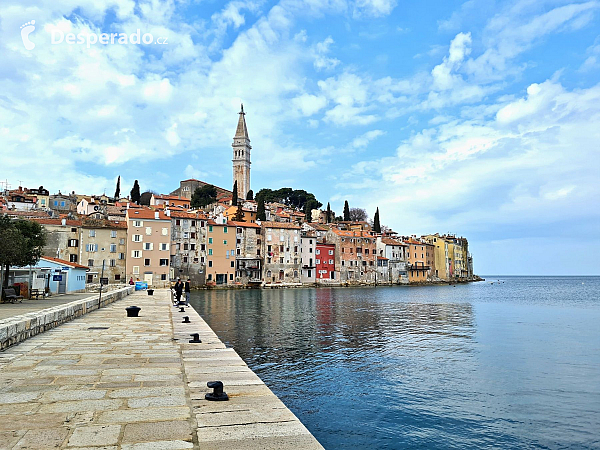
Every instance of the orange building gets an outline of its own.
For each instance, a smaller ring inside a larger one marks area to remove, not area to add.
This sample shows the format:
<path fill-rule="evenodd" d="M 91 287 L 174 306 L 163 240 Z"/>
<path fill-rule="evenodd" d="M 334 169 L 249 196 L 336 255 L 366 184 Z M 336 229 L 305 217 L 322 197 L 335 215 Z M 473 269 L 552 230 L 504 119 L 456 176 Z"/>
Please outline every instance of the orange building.
<path fill-rule="evenodd" d="M 235 262 L 236 240 L 236 225 L 223 219 L 218 219 L 223 221 L 222 223 L 212 220 L 208 220 L 207 225 L 207 242 L 206 246 L 207 250 L 206 279 L 207 284 L 226 285 L 235 283 L 235 275 L 236 271 Z"/>
<path fill-rule="evenodd" d="M 332 228 L 327 233 L 325 239 L 327 243 L 332 243 L 336 245 L 336 267 L 340 273 L 340 282 L 359 282 L 374 283 L 376 274 L 376 238 L 369 233 L 364 231 L 349 231 Z"/>
<path fill-rule="evenodd" d="M 431 279 L 431 271 L 434 266 L 435 268 L 435 248 L 433 244 L 419 241 L 413 238 L 408 238 L 403 241 L 408 245 L 407 254 L 407 268 L 409 280 L 409 283 L 425 282 Z"/>

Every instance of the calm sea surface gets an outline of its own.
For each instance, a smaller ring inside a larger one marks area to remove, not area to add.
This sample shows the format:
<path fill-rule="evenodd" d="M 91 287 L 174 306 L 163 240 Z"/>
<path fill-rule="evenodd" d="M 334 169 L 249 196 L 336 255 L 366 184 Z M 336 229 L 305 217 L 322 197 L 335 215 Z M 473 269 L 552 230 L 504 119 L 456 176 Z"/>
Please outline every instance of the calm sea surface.
<path fill-rule="evenodd" d="M 309 429 L 326 449 L 353 448 L 433 448 L 600 448 L 600 277 L 487 277 L 485 282 L 454 286 L 205 291 L 192 294 L 192 304 L 224 342 L 232 347 Z"/>

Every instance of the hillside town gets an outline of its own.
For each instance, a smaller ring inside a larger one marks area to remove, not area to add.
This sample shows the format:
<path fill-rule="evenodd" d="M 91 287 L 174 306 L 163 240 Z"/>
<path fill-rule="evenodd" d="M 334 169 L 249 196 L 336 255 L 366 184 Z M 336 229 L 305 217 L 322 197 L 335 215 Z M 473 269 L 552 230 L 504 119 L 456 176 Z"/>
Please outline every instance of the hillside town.
<path fill-rule="evenodd" d="M 218 187 L 197 179 L 182 180 L 172 192 L 160 194 L 150 191 L 140 194 L 137 180 L 129 195 L 120 196 L 120 177 L 114 196 L 76 193 L 51 193 L 41 185 L 37 188 L 20 186 L 13 190 L 6 181 L 0 194 L 0 215 L 36 222 L 45 229 L 46 239 L 38 264 L 30 267 L 10 267 L 3 275 L 10 285 L 31 282 L 34 289 L 52 293 L 81 292 L 91 285 L 128 283 L 139 280 L 153 287 L 165 287 L 178 277 L 191 280 L 193 287 L 268 287 L 372 285 L 399 285 L 474 281 L 473 262 L 466 238 L 448 234 L 402 235 L 379 223 L 379 209 L 371 222 L 365 217 L 351 217 L 346 205 L 343 216 L 337 216 L 328 206 L 326 210 L 311 194 L 286 188 L 279 191 L 260 190 L 255 197 L 250 185 L 250 141 L 242 105 L 233 142 L 233 189 Z"/>

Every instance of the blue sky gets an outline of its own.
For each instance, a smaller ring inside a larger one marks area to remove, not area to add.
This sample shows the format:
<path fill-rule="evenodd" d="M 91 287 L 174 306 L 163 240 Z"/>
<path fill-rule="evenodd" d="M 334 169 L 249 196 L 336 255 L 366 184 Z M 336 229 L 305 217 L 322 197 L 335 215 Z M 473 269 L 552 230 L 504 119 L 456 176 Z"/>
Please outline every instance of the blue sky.
<path fill-rule="evenodd" d="M 3 0 L 0 10 L 0 146 L 0 177 L 10 183 L 89 193 L 113 193 L 117 176 L 121 175 L 124 192 L 139 178 L 141 187 L 164 193 L 174 190 L 181 179 L 195 177 L 227 188 L 232 184 L 231 147 L 240 102 L 244 102 L 252 147 L 252 189 L 291 187 L 314 192 L 319 200 L 339 213 L 346 198 L 352 207 L 365 207 L 371 217 L 379 206 L 382 222 L 403 234 L 454 233 L 468 237 L 478 274 L 600 274 L 600 219 L 600 1 L 465 1 L 400 2 L 393 0 L 169 1 L 83 0 Z M 167 39 L 166 45 L 52 43 L 52 36 L 69 33 L 133 33 L 137 30 Z M 28 38 L 36 48 L 25 49 L 20 27 L 34 19 Z"/>

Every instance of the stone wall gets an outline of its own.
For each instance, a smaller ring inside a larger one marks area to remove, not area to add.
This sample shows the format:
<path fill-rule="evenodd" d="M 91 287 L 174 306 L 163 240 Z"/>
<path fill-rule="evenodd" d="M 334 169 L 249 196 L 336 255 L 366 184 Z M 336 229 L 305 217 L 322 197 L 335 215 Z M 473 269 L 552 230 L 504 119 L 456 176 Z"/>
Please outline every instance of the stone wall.
<path fill-rule="evenodd" d="M 92 311 L 121 299 L 129 295 L 134 292 L 134 286 L 128 286 L 128 287 L 102 294 L 103 295 L 99 306 L 99 301 L 98 294 L 91 294 L 90 297 L 50 308 L 37 311 L 13 317 L 0 321 L 0 349 L 3 350 L 11 346 L 19 343 L 33 336 L 72 320 Z"/>

